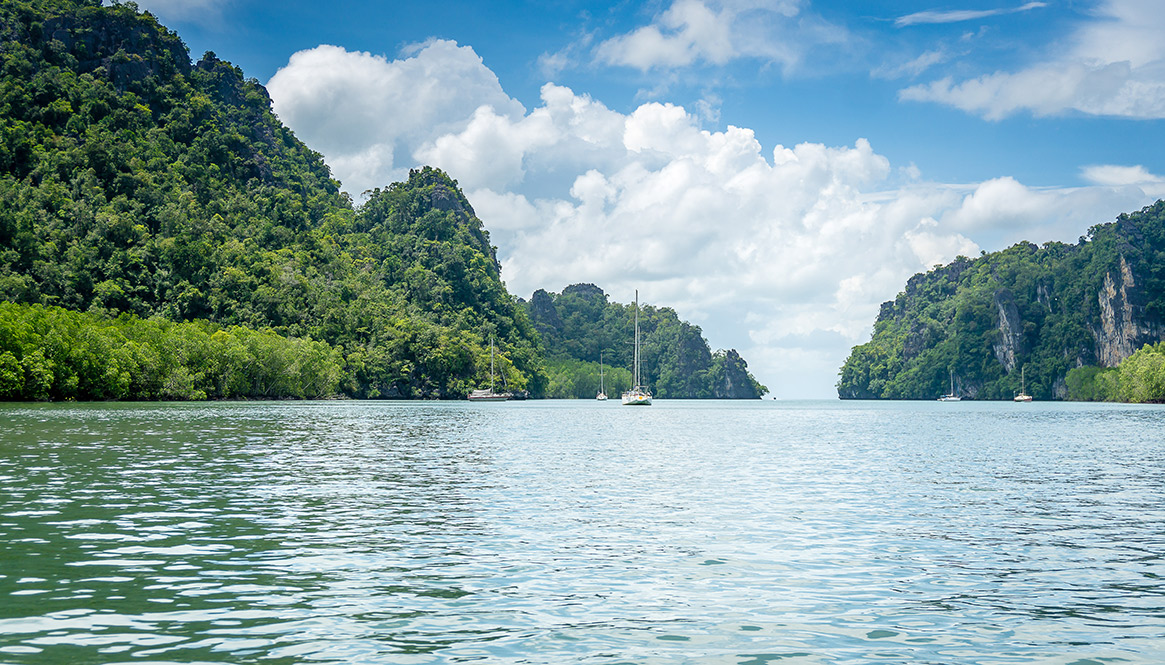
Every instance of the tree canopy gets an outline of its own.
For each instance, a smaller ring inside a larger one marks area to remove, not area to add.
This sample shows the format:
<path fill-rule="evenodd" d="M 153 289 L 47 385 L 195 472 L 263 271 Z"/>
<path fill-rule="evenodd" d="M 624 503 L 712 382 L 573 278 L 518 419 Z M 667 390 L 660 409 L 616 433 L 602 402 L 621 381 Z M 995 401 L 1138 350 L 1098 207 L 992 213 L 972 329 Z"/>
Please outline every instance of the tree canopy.
<path fill-rule="evenodd" d="M 1020 390 L 1022 376 L 1028 393 L 1039 399 L 1085 398 L 1082 377 L 1096 375 L 1100 370 L 1069 374 L 1079 368 L 1113 366 L 1147 343 L 1159 343 L 1165 334 L 1165 202 L 1159 202 L 1140 211 L 1119 216 L 1114 222 L 1095 226 L 1076 244 L 1050 242 L 1040 246 L 1027 242 L 973 259 L 965 257 L 912 278 L 894 300 L 883 304 L 870 342 L 855 347 L 839 372 L 838 391 L 842 398 L 930 399 L 947 392 L 952 374 L 959 394 L 979 399 L 1009 399 Z"/>
<path fill-rule="evenodd" d="M 111 320 L 124 313 L 140 319 L 201 322 L 206 330 L 252 330 L 287 338 L 324 342 L 341 357 L 345 370 L 340 390 L 357 397 L 459 397 L 488 380 L 489 337 L 495 337 L 508 385 L 540 395 L 546 386 L 536 332 L 505 288 L 488 234 L 451 177 L 428 166 L 411 172 L 407 181 L 374 191 L 359 209 L 342 193 L 320 156 L 302 144 L 274 115 L 264 87 L 209 51 L 194 65 L 181 39 L 134 5 L 75 0 L 11 0 L 0 8 L 0 300 L 57 307 Z M 26 346 L 3 349 L 20 365 Z"/>
<path fill-rule="evenodd" d="M 610 302 L 603 290 L 592 284 L 576 284 L 566 287 L 560 295 L 538 290 L 525 305 L 528 315 L 542 336 L 551 373 L 549 395 L 556 397 L 593 398 L 599 385 L 598 363 L 603 360 L 608 394 L 629 389 L 632 379 L 635 306 Z M 747 370 L 747 364 L 735 350 L 712 352 L 699 327 L 681 320 L 672 308 L 643 305 L 639 315 L 640 330 L 641 376 L 658 398 L 759 398 L 768 391 Z"/>

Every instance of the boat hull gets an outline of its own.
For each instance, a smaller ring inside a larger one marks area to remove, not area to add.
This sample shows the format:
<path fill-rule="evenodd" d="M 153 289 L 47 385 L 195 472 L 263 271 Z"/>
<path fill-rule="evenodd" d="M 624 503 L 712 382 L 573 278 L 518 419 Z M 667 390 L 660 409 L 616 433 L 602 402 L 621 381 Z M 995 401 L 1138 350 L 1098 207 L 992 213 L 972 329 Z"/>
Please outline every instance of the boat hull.
<path fill-rule="evenodd" d="M 489 390 L 477 390 L 470 393 L 467 397 L 468 400 L 474 402 L 497 402 L 510 400 L 511 396 L 509 393 L 495 393 Z"/>
<path fill-rule="evenodd" d="M 622 405 L 628 405 L 649 406 L 652 402 L 651 394 L 635 391 L 622 394 Z"/>

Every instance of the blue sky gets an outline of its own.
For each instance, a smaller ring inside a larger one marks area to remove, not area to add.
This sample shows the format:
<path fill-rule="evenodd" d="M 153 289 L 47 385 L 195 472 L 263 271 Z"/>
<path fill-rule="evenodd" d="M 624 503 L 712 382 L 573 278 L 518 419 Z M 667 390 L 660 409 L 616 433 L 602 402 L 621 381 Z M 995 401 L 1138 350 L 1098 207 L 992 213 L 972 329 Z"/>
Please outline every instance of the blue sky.
<path fill-rule="evenodd" d="M 459 180 L 497 245 L 507 285 L 518 295 L 592 281 L 623 303 L 637 287 L 645 301 L 669 305 L 703 328 L 713 347 L 740 349 L 759 378 L 781 398 L 831 396 L 837 369 L 852 345 L 866 340 L 879 302 L 893 298 L 909 275 L 960 255 L 1000 249 L 1020 240 L 1074 240 L 1089 227 L 1164 197 L 1165 21 L 1155 0 L 925 3 L 782 0 L 663 0 L 656 2 L 260 2 L 252 0 L 141 0 L 184 39 L 195 57 L 210 49 L 269 86 L 276 112 L 308 145 L 321 152 L 352 196 L 403 177 L 416 164 L 436 164 Z"/>

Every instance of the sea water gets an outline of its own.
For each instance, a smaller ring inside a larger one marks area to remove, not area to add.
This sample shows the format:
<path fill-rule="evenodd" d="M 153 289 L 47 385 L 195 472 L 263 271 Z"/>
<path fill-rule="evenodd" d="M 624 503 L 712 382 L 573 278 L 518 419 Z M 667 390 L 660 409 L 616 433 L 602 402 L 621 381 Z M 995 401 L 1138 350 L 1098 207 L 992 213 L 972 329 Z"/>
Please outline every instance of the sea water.
<path fill-rule="evenodd" d="M 482 404 L 374 402 L 0 405 L 0 663 L 712 663 L 1159 664 L 1165 658 L 1165 407 L 1055 403 L 658 401 L 651 408 L 625 408 L 616 401 L 537 401 Z"/>

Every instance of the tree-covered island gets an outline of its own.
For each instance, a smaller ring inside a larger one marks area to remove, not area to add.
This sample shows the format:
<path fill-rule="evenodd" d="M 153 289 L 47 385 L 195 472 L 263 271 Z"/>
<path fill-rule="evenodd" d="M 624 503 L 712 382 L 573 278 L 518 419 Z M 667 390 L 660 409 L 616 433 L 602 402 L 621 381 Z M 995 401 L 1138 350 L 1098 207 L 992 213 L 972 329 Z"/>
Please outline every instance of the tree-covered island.
<path fill-rule="evenodd" d="M 416 168 L 405 181 L 372 191 L 359 207 L 343 194 L 320 155 L 304 145 L 275 117 L 265 88 L 210 52 L 194 63 L 179 37 L 130 2 L 104 6 L 99 0 L 5 0 L 0 12 L 0 400 L 268 398 L 346 396 L 357 398 L 458 398 L 489 381 L 491 337 L 497 346 L 496 365 L 509 389 L 537 396 L 577 396 L 593 361 L 589 347 L 560 347 L 561 336 L 533 323 L 529 306 L 507 292 L 488 233 L 452 177 L 432 167 Z M 670 309 L 650 309 L 649 374 L 662 396 L 725 397 L 727 381 L 761 391 L 735 352 L 711 356 L 698 329 L 683 324 Z M 627 347 L 608 338 L 624 330 L 613 328 L 591 344 L 615 348 L 608 370 L 616 388 L 630 365 Z"/>
<path fill-rule="evenodd" d="M 538 290 L 524 306 L 545 345 L 549 380 L 548 395 L 552 397 L 594 398 L 600 386 L 600 362 L 603 366 L 606 391 L 613 394 L 629 389 L 632 382 L 630 370 L 633 356 L 634 306 L 610 302 L 603 290 L 592 284 L 577 284 L 565 287 L 560 295 Z M 769 391 L 747 371 L 747 364 L 735 350 L 712 352 L 699 327 L 681 320 L 672 308 L 646 305 L 640 313 L 642 377 L 659 398 L 694 398 L 757 399 Z"/>
<path fill-rule="evenodd" d="M 841 399 L 932 399 L 947 392 L 953 374 L 956 393 L 972 399 L 1012 399 L 1025 380 L 1027 392 L 1037 399 L 1054 399 L 1165 402 L 1165 201 L 1093 227 L 1075 244 L 1052 242 L 1039 246 L 1027 242 L 973 259 L 958 257 L 953 263 L 910 278 L 904 291 L 881 307 L 870 342 L 855 347 L 841 369 L 837 389 Z"/>

